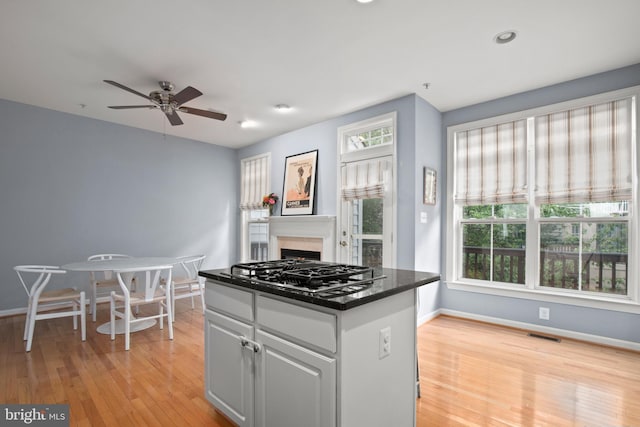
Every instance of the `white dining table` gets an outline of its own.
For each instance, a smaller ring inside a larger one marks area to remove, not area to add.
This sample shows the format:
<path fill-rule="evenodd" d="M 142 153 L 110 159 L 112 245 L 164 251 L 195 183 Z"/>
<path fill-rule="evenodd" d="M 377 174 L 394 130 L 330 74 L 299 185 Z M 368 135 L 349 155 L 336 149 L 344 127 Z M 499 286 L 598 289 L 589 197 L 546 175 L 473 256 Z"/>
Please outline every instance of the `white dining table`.
<path fill-rule="evenodd" d="M 149 268 L 157 266 L 170 265 L 174 265 L 180 262 L 177 258 L 169 257 L 130 257 L 105 260 L 81 261 L 62 265 L 61 268 L 68 271 L 89 272 L 94 272 L 115 271 L 136 268 Z M 130 333 L 146 329 L 156 324 L 155 318 L 142 321 L 136 322 L 131 325 Z M 115 324 L 115 333 L 120 334 L 125 334 L 125 323 L 124 319 L 116 319 Z M 103 334 L 110 335 L 110 322 L 99 325 L 96 332 Z M 129 277 L 125 277 L 125 282 L 130 284 L 133 274 Z"/>

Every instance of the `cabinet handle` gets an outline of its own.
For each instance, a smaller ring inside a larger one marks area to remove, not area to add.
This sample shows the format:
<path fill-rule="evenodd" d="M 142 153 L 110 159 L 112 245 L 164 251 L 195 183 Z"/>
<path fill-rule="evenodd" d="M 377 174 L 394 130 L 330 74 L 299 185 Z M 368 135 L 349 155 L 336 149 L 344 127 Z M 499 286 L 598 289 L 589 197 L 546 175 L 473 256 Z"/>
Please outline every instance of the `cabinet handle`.
<path fill-rule="evenodd" d="M 259 353 L 262 349 L 261 345 L 258 343 L 254 341 L 250 340 L 245 337 L 241 337 L 240 340 L 241 346 L 244 348 L 250 348 L 252 349 L 254 353 Z"/>

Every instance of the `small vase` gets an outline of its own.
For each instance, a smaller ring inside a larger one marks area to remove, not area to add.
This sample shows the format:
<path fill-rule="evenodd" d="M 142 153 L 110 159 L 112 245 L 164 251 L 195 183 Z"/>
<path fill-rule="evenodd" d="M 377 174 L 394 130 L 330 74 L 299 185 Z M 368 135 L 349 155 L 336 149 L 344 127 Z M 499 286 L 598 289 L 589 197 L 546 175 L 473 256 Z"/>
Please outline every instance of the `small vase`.
<path fill-rule="evenodd" d="M 269 205 L 269 216 L 273 216 L 274 209 L 275 205 Z"/>

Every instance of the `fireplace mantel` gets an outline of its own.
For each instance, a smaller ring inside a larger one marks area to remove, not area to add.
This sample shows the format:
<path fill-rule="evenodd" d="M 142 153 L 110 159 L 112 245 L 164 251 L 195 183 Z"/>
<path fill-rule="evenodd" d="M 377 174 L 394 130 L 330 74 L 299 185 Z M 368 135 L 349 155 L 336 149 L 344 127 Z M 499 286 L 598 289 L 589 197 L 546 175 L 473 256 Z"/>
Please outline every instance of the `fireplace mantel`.
<path fill-rule="evenodd" d="M 322 244 L 321 261 L 335 262 L 335 250 L 336 220 L 335 216 L 327 216 L 312 215 L 308 216 L 273 216 L 268 218 L 269 224 L 269 259 L 280 259 L 278 239 L 283 238 L 310 239 L 321 239 Z"/>

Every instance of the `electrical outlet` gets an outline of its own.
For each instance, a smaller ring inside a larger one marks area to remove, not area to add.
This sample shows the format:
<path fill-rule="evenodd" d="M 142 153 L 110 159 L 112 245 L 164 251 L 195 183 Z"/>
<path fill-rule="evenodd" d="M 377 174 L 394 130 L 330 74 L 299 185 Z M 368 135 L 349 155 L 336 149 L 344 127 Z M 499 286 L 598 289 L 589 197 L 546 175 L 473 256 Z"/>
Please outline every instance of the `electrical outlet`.
<path fill-rule="evenodd" d="M 550 318 L 550 309 L 546 307 L 539 307 L 539 318 L 543 320 L 549 320 Z"/>
<path fill-rule="evenodd" d="M 391 342 L 390 327 L 386 327 L 379 331 L 379 359 L 385 358 L 391 354 Z"/>

